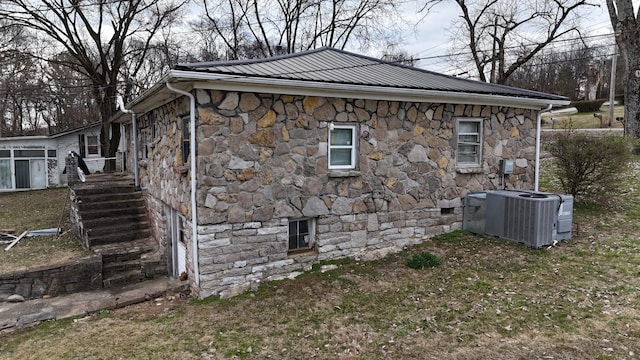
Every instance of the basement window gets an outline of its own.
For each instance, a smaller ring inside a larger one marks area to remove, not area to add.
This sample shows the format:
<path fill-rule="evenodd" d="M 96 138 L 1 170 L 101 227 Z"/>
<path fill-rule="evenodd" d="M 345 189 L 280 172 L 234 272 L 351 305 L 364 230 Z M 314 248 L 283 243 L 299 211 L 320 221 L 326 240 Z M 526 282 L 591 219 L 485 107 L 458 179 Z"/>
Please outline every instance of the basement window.
<path fill-rule="evenodd" d="M 441 208 L 441 215 L 447 215 L 454 214 L 454 210 L 456 210 L 452 207 L 450 208 Z"/>
<path fill-rule="evenodd" d="M 290 220 L 288 230 L 288 249 L 289 253 L 293 253 L 307 251 L 312 249 L 314 245 L 315 231 L 315 223 L 314 219 L 300 219 L 296 220 Z"/>

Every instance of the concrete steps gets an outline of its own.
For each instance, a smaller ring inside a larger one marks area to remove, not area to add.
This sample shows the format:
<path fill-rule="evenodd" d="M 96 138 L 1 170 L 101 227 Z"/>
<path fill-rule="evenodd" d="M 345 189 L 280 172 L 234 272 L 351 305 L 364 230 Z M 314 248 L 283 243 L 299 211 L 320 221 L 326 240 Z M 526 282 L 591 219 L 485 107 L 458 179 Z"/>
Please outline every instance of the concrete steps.
<path fill-rule="evenodd" d="M 116 243 L 111 243 L 100 245 L 96 245 L 93 249 L 94 253 L 102 254 L 103 264 L 102 274 L 104 287 L 117 286 L 133 282 L 143 281 L 161 275 L 166 275 L 166 265 L 160 261 L 155 244 L 150 239 L 139 239 L 128 242 Z"/>
<path fill-rule="evenodd" d="M 144 206 L 134 207 L 128 206 L 120 208 L 99 208 L 84 206 L 79 208 L 82 212 L 82 216 L 83 220 L 94 220 L 98 219 L 103 220 L 126 217 L 130 218 L 138 217 L 142 215 L 146 218 L 146 210 Z"/>
<path fill-rule="evenodd" d="M 142 281 L 151 278 L 162 275 L 167 275 L 166 265 L 158 253 L 157 245 L 151 237 L 150 224 L 143 195 L 130 184 L 122 181 L 111 183 L 104 181 L 89 181 L 72 188 L 72 215 L 75 210 L 77 221 L 76 227 L 85 247 L 102 256 L 103 265 L 102 270 L 103 287 L 119 286 Z"/>
<path fill-rule="evenodd" d="M 145 227 L 149 225 L 148 219 L 146 213 L 141 212 L 141 213 L 128 214 L 119 212 L 114 214 L 113 213 L 108 216 L 93 216 L 95 217 L 84 218 L 84 223 L 86 227 L 91 228 L 96 228 L 107 227 L 121 224 L 123 225 L 131 223 L 136 223 L 145 224 Z"/>

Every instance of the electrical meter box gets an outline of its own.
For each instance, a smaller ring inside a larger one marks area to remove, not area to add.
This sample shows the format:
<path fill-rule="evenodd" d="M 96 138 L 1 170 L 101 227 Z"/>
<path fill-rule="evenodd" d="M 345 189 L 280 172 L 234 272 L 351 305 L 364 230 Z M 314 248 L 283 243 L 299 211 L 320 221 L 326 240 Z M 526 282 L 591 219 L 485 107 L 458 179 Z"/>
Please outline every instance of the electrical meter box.
<path fill-rule="evenodd" d="M 509 175 L 513 173 L 514 164 L 513 160 L 505 159 L 501 160 L 500 161 L 500 173 L 503 175 Z"/>

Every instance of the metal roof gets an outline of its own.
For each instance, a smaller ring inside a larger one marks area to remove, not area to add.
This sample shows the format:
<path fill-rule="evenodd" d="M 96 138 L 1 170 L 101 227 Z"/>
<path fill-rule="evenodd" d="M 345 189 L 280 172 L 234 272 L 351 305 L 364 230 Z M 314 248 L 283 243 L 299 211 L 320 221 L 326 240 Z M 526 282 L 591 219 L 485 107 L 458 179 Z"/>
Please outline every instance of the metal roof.
<path fill-rule="evenodd" d="M 558 101 L 569 101 L 566 97 L 512 87 L 458 78 L 429 71 L 386 61 L 327 47 L 265 59 L 218 62 L 184 63 L 177 66 L 175 70 L 183 70 L 243 78 L 247 77 L 333 84 L 383 87 L 401 89 L 410 89 L 447 92 L 506 96 L 519 98 Z"/>
<path fill-rule="evenodd" d="M 27 139 L 51 139 L 60 137 L 82 131 L 97 126 L 101 126 L 101 121 L 97 121 L 77 128 L 72 129 L 46 135 L 32 135 L 18 136 L 0 137 L 0 140 L 6 140 Z"/>

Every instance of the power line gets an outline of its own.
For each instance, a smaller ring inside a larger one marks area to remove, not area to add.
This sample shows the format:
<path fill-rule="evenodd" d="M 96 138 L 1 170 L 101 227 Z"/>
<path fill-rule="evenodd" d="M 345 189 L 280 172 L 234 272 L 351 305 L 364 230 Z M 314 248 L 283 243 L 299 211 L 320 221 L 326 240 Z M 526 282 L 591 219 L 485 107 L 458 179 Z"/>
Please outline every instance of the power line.
<path fill-rule="evenodd" d="M 470 55 L 473 53 L 470 51 L 461 51 L 453 54 L 437 55 L 422 57 L 414 58 L 417 60 L 425 60 L 445 58 L 450 58 L 455 56 Z M 610 33 L 608 34 L 596 35 L 584 37 L 577 37 L 566 39 L 557 40 L 549 44 L 553 44 L 559 42 L 563 42 L 578 41 L 583 39 L 594 38 L 606 37 L 610 37 L 614 35 L 614 33 Z M 506 47 L 503 49 L 508 50 L 522 48 L 520 47 L 535 46 L 539 43 L 532 43 L 526 44 L 522 44 Z M 481 50 L 478 52 L 488 52 L 488 50 Z M 610 44 L 605 46 L 611 46 Z"/>

